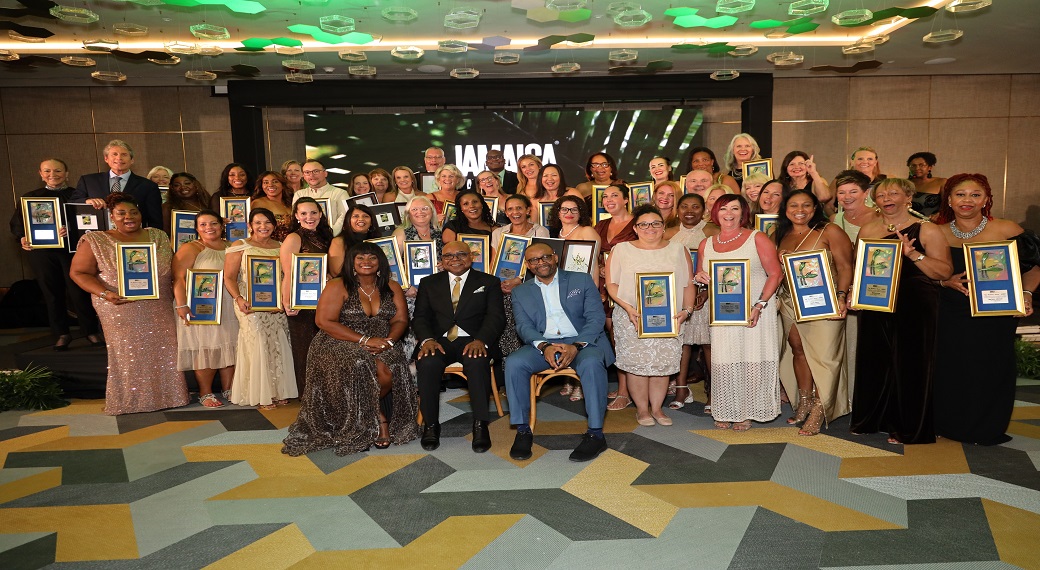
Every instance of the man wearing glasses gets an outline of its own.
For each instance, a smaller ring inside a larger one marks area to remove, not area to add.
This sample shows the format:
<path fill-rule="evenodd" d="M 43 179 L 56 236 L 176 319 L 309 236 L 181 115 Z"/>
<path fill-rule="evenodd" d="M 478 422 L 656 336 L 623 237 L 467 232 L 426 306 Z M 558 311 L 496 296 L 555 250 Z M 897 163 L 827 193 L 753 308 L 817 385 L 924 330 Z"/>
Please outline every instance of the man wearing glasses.
<path fill-rule="evenodd" d="M 517 332 L 524 345 L 505 359 L 505 371 L 511 423 L 518 427 L 510 455 L 515 460 L 526 460 L 532 456 L 533 433 L 528 422 L 530 407 L 530 379 L 532 374 L 548 369 L 573 368 L 578 374 L 584 391 L 588 430 L 570 456 L 570 460 L 579 462 L 592 460 L 608 448 L 602 429 L 606 409 L 607 375 L 606 367 L 614 362 L 614 353 L 604 332 L 605 315 L 598 289 L 589 274 L 558 270 L 558 258 L 547 244 L 534 244 L 526 249 L 525 262 L 536 278 L 513 288 L 512 300 Z"/>
<path fill-rule="evenodd" d="M 328 174 L 321 162 L 315 160 L 309 160 L 304 163 L 302 170 L 303 176 L 308 184 L 308 188 L 303 188 L 294 192 L 292 198 L 294 204 L 300 197 L 310 197 L 315 199 L 324 198 L 329 198 L 329 210 L 327 218 L 335 236 L 340 234 L 346 213 L 344 202 L 350 196 L 346 191 L 327 182 Z"/>
<path fill-rule="evenodd" d="M 478 453 L 486 452 L 491 446 L 488 424 L 490 418 L 488 400 L 491 381 L 491 361 L 498 357 L 498 340 L 505 328 L 505 315 L 500 280 L 492 275 L 471 269 L 472 255 L 468 244 L 455 240 L 442 246 L 441 263 L 444 270 L 425 277 L 419 285 L 412 323 L 414 335 L 419 342 L 415 352 L 420 405 L 424 423 L 420 442 L 424 450 L 432 451 L 439 447 L 441 428 L 439 421 L 439 400 L 441 379 L 447 366 L 456 362 L 461 363 L 469 385 L 473 422 L 472 449 Z"/>

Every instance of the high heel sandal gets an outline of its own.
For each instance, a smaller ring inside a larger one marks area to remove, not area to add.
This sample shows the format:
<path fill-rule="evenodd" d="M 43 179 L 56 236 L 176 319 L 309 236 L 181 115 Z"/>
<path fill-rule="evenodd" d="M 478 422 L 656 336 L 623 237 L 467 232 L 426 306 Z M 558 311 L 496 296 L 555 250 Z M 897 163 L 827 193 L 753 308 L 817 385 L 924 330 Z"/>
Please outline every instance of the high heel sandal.
<path fill-rule="evenodd" d="M 668 395 L 674 396 L 676 394 L 676 390 L 680 387 L 677 384 L 676 380 L 673 379 L 669 381 L 667 392 L 667 396 Z"/>
<path fill-rule="evenodd" d="M 672 410 L 678 410 L 682 408 L 687 404 L 694 402 L 690 388 L 687 386 L 677 386 L 675 398 L 668 404 L 668 408 Z M 678 390 L 682 389 L 686 390 L 686 398 L 680 398 Z"/>
<path fill-rule="evenodd" d="M 569 398 L 570 402 L 575 402 L 583 400 L 583 392 L 581 386 L 577 384 L 571 392 Z"/>
<path fill-rule="evenodd" d="M 372 445 L 378 449 L 386 449 L 390 447 L 391 443 L 390 439 L 389 434 L 385 436 L 378 436 Z M 380 419 L 379 422 L 380 426 L 386 425 L 388 431 L 388 421 L 384 419 Z"/>
<path fill-rule="evenodd" d="M 800 389 L 798 390 L 799 396 L 798 406 L 795 411 L 795 415 L 787 419 L 787 423 L 791 425 L 799 425 L 804 422 L 809 414 L 814 402 L 810 391 Z"/>
<path fill-rule="evenodd" d="M 819 434 L 821 427 L 826 420 L 821 400 L 815 395 L 812 400 L 812 407 L 807 419 L 803 423 L 798 433 L 803 436 L 814 436 Z"/>
<path fill-rule="evenodd" d="M 575 387 L 568 381 L 561 390 L 560 393 L 561 396 L 567 396 L 571 395 Z"/>

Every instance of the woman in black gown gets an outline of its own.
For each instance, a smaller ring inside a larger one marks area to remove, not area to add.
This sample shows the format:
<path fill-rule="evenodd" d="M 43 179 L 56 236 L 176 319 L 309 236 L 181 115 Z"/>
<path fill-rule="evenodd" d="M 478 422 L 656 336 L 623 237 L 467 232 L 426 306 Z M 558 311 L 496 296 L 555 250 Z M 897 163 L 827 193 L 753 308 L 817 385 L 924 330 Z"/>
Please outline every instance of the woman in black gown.
<path fill-rule="evenodd" d="M 936 334 L 938 315 L 938 281 L 949 279 L 952 272 L 949 248 L 939 227 L 911 215 L 910 206 L 915 187 L 909 180 L 890 178 L 882 181 L 872 190 L 872 197 L 880 210 L 881 218 L 862 227 L 858 239 L 898 239 L 902 241 L 903 258 L 894 313 L 862 311 L 859 323 L 856 370 L 851 425 L 853 434 L 888 432 L 890 444 L 935 443 L 931 395 L 936 359 Z"/>
<path fill-rule="evenodd" d="M 319 299 L 316 320 L 321 330 L 311 344 L 307 360 L 307 381 L 298 418 L 289 428 L 282 452 L 294 456 L 332 447 L 337 455 L 346 455 L 367 450 L 371 445 L 383 450 L 391 444 L 404 444 L 418 437 L 417 413 L 418 409 L 417 393 L 400 340 L 408 327 L 408 315 L 403 291 L 397 283 L 391 280 L 389 264 L 381 248 L 371 243 L 363 242 L 352 247 L 347 253 L 344 272 L 338 278 L 330 281 Z"/>
<path fill-rule="evenodd" d="M 1015 222 L 991 217 L 992 191 L 986 176 L 979 174 L 958 174 L 948 179 L 942 190 L 940 206 L 936 220 L 950 247 L 954 274 L 952 278 L 940 281 L 938 356 L 933 396 L 936 434 L 961 442 L 991 445 L 1003 443 L 1011 439 L 1006 433 L 1014 406 L 1017 376 L 1015 363 L 1014 340 L 1019 318 L 1011 316 L 971 317 L 962 244 L 1010 240 L 1015 240 L 1018 248 L 1026 314 L 1032 314 L 1032 293 L 1040 283 L 1040 241 L 1034 233 L 1025 231 Z"/>

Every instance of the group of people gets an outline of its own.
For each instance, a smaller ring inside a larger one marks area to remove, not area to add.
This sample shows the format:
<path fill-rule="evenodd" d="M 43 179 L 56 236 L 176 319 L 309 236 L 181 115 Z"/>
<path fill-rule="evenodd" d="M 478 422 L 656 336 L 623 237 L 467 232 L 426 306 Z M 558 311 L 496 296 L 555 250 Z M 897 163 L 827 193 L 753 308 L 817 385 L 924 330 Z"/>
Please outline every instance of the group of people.
<path fill-rule="evenodd" d="M 634 405 L 638 424 L 671 426 L 668 413 L 695 402 L 688 383 L 703 380 L 715 428 L 742 431 L 780 416 L 782 402 L 790 402 L 800 435 L 817 435 L 833 419 L 850 413 L 854 433 L 887 433 L 890 443 L 929 443 L 939 436 L 985 445 L 1005 441 L 1015 390 L 1013 347 L 1016 317 L 971 317 L 962 244 L 1015 239 L 1020 254 L 1026 313 L 1032 313 L 1032 292 L 1040 283 L 1040 240 L 1011 221 L 991 217 L 992 189 L 980 173 L 933 179 L 934 154 L 918 152 L 907 161 L 908 178 L 884 178 L 874 149 L 862 147 L 850 156 L 850 167 L 829 180 L 820 175 L 812 154 L 794 150 L 785 156 L 776 179 L 744 172 L 743 163 L 762 159 L 755 138 L 743 133 L 733 138 L 720 163 L 706 146 L 689 149 L 679 182 L 669 157 L 654 157 L 647 166 L 654 193 L 639 205 L 607 152 L 589 156 L 583 183 L 568 187 L 562 169 L 528 154 L 518 159 L 516 173 L 506 171 L 501 151 L 491 151 L 471 190 L 440 148 L 426 149 L 423 165 L 436 187 L 421 191 L 425 177 L 404 166 L 352 176 L 348 190 L 330 184 L 320 160 L 292 161 L 254 178 L 241 164 L 229 164 L 213 196 L 189 173 L 171 173 L 168 200 L 163 203 L 156 183 L 132 174 L 133 152 L 125 141 L 112 141 L 103 152 L 111 171 L 82 177 L 75 191 L 67 186 L 68 169 L 60 159 L 46 159 L 39 170 L 46 187 L 29 193 L 107 209 L 113 229 L 86 233 L 74 255 L 30 248 L 17 213 L 11 227 L 27 250 L 46 297 L 59 351 L 70 343 L 63 303 L 67 289 L 90 343 L 108 343 L 109 368 L 105 413 L 122 414 L 186 405 L 189 397 L 181 372 L 194 370 L 203 407 L 219 408 L 227 402 L 270 409 L 301 396 L 301 410 L 282 451 L 294 456 L 329 447 L 344 455 L 419 439 L 426 451 L 440 446 L 439 394 L 446 367 L 461 362 L 473 411 L 473 451 L 490 449 L 488 398 L 495 386 L 504 386 L 516 435 L 509 455 L 518 460 L 531 458 L 530 376 L 572 368 L 579 380 L 561 391 L 573 401 L 584 400 L 589 426 L 570 458 L 587 462 L 606 449 L 604 415 Z M 246 297 L 249 255 L 277 256 L 287 269 L 295 253 L 328 254 L 328 281 L 314 310 L 290 309 L 290 271 L 281 276 L 284 311 L 255 311 Z M 894 312 L 852 311 L 848 305 L 859 239 L 900 239 L 903 260 Z M 493 252 L 507 235 L 597 242 L 599 256 L 588 272 L 567 271 L 555 249 L 535 241 L 523 254 L 525 273 L 501 278 L 473 268 L 472 252 L 459 235 L 488 235 Z M 345 198 L 372 192 L 379 202 L 400 203 L 404 222 L 391 233 L 402 251 L 409 240 L 435 241 L 438 271 L 416 285 L 395 282 L 383 248 L 366 241 L 381 235 L 371 208 Z M 781 254 L 824 249 L 834 277 L 837 317 L 800 323 L 781 265 Z M 750 318 L 742 327 L 709 325 L 710 261 L 749 260 Z M 158 300 L 131 301 L 118 295 L 117 245 L 126 242 L 152 242 L 157 252 Z M 645 337 L 638 275 L 670 272 L 673 336 Z M 194 325 L 186 297 L 186 276 L 190 270 L 224 270 L 220 326 Z M 219 197 L 251 195 L 248 236 L 233 242 L 226 241 Z M 172 250 L 169 234 L 172 210 L 194 210 L 197 239 Z M 778 215 L 775 229 L 763 234 L 752 221 L 757 213 Z M 534 212 L 543 201 L 553 203 L 543 227 Z M 616 368 L 618 388 L 608 393 L 609 368 Z M 981 348 L 993 358 L 966 358 Z M 498 212 L 483 198 L 497 197 Z"/>

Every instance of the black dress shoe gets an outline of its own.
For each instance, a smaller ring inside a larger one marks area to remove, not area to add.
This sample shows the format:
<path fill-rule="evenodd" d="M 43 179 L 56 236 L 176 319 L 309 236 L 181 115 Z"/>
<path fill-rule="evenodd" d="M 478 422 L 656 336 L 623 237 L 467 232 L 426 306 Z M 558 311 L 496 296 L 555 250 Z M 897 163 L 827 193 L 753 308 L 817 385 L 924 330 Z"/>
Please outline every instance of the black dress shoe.
<path fill-rule="evenodd" d="M 432 424 L 424 424 L 423 429 L 422 436 L 420 440 L 421 445 L 424 450 L 431 451 L 435 450 L 439 447 L 440 433 L 440 423 L 434 423 Z"/>
<path fill-rule="evenodd" d="M 485 420 L 474 420 L 473 427 L 473 433 L 472 448 L 474 452 L 481 453 L 488 451 L 491 447 L 491 441 L 488 428 L 488 422 Z"/>
<path fill-rule="evenodd" d="M 518 431 L 515 437 L 514 442 L 510 450 L 509 454 L 512 459 L 519 460 L 525 460 L 530 459 L 532 455 L 533 433 L 522 433 Z"/>
<path fill-rule="evenodd" d="M 64 334 L 66 335 L 60 335 L 57 341 L 53 346 L 53 351 L 66 351 L 68 350 L 71 339 L 70 335 Z"/>
<path fill-rule="evenodd" d="M 102 347 L 106 346 L 106 342 L 101 334 L 93 334 L 85 336 L 89 344 L 94 347 Z"/>
<path fill-rule="evenodd" d="M 605 438 L 595 438 L 590 433 L 583 434 L 581 443 L 576 447 L 569 457 L 570 461 L 581 462 L 585 462 L 594 459 L 600 454 L 608 448 Z"/>

